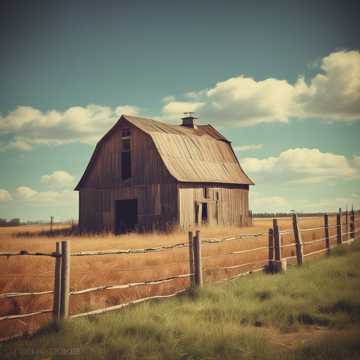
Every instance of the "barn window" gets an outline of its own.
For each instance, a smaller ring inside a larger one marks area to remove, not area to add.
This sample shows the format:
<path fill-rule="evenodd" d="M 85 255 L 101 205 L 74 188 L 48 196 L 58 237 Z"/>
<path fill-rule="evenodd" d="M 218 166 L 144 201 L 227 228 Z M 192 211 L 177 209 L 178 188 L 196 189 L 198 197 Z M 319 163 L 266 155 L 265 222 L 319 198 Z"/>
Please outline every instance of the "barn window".
<path fill-rule="evenodd" d="M 121 167 L 122 179 L 125 180 L 131 177 L 131 153 L 129 152 L 122 152 L 121 161 Z"/>
<path fill-rule="evenodd" d="M 127 179 L 131 177 L 131 144 L 130 129 L 125 128 L 123 129 L 122 130 L 122 139 L 121 160 L 121 170 L 122 178 L 123 180 Z"/>

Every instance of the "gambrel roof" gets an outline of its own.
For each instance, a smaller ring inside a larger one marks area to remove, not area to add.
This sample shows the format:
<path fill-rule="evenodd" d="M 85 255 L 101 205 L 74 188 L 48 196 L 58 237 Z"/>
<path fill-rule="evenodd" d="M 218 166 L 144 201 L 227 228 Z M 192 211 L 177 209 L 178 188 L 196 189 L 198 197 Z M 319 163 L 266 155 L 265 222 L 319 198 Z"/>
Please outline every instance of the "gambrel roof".
<path fill-rule="evenodd" d="M 134 126 L 150 136 L 165 166 L 171 175 L 179 182 L 204 183 L 218 183 L 254 185 L 253 181 L 247 176 L 241 167 L 228 140 L 210 125 L 200 125 L 195 128 L 191 128 L 179 125 L 172 125 L 149 119 L 126 115 L 122 115 L 118 121 L 98 143 L 92 157 L 84 174 L 76 188 L 77 191 L 84 181 L 93 163 L 96 159 L 96 155 L 101 149 L 102 145 L 106 139 L 117 127 L 122 121 L 126 120 Z"/>

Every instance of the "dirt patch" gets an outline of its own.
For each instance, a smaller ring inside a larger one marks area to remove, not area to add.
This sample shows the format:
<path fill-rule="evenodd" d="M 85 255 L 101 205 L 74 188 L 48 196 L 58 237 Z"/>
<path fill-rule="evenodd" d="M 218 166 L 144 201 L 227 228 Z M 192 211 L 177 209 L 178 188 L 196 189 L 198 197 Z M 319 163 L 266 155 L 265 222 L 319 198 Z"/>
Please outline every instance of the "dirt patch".
<path fill-rule="evenodd" d="M 273 328 L 269 328 L 263 329 L 264 335 L 268 338 L 271 343 L 281 351 L 295 350 L 295 349 L 324 340 L 328 338 L 334 338 L 337 336 L 344 336 L 349 335 L 354 332 L 355 329 L 350 328 L 344 329 L 335 329 L 326 327 L 314 326 L 307 326 L 297 330 L 285 333 L 281 332 L 277 329 Z"/>

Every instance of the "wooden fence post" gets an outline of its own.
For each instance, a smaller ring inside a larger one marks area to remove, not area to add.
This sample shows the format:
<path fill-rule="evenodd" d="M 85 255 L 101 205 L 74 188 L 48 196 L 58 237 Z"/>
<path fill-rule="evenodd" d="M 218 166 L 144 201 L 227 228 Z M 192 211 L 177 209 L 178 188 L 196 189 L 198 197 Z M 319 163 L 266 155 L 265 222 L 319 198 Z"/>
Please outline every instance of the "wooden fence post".
<path fill-rule="evenodd" d="M 327 254 L 331 253 L 330 252 L 330 243 L 329 230 L 329 226 L 328 215 L 326 212 L 324 215 L 324 229 L 325 241 L 325 245 L 327 250 Z"/>
<path fill-rule="evenodd" d="M 354 209 L 352 208 L 350 216 L 350 238 L 354 240 L 355 240 L 355 216 Z"/>
<path fill-rule="evenodd" d="M 339 209 L 339 213 L 337 215 L 337 228 L 336 226 L 337 232 L 337 244 L 342 244 L 342 216 L 341 209 Z"/>
<path fill-rule="evenodd" d="M 281 250 L 281 241 L 280 237 L 278 224 L 277 219 L 273 219 L 273 225 L 274 245 L 274 253 L 275 255 L 274 270 L 276 272 L 286 271 L 286 265 L 282 263 Z"/>
<path fill-rule="evenodd" d="M 194 253 L 194 262 L 195 282 L 195 286 L 199 288 L 201 288 L 203 284 L 202 264 L 201 259 L 201 246 L 200 231 L 196 229 L 196 234 L 194 238 L 194 245 L 193 249 Z"/>
<path fill-rule="evenodd" d="M 52 236 L 53 232 L 53 222 L 54 218 L 52 215 L 50 218 L 50 233 Z"/>
<path fill-rule="evenodd" d="M 349 215 L 348 206 L 346 206 L 346 210 L 345 217 L 346 217 L 345 222 L 346 222 L 345 239 L 348 240 L 350 239 L 350 233 L 349 235 L 350 229 L 349 231 L 350 226 L 349 221 Z"/>
<path fill-rule="evenodd" d="M 293 228 L 295 241 L 296 245 L 296 249 L 297 265 L 300 266 L 302 265 L 303 261 L 303 246 L 302 239 L 298 224 L 298 218 L 296 213 L 293 213 L 292 217 L 293 223 Z"/>
<path fill-rule="evenodd" d="M 61 292 L 61 249 L 60 242 L 56 242 L 56 253 L 57 255 L 55 259 L 55 266 L 54 283 L 54 287 L 53 306 L 53 316 L 54 320 L 60 320 L 60 314 Z"/>
<path fill-rule="evenodd" d="M 194 280 L 194 247 L 193 232 L 191 231 L 188 232 L 189 250 L 189 265 L 190 275 L 191 273 L 190 279 L 191 287 L 194 287 L 195 283 Z"/>
<path fill-rule="evenodd" d="M 269 272 L 273 272 L 274 270 L 274 238 L 273 229 L 270 228 L 268 232 L 268 242 L 269 248 L 268 257 L 269 261 L 268 264 L 268 268 Z"/>
<path fill-rule="evenodd" d="M 69 308 L 70 286 L 70 245 L 69 241 L 61 241 L 61 251 L 62 255 L 61 266 L 61 292 L 60 315 L 60 319 L 67 319 L 69 315 Z"/>

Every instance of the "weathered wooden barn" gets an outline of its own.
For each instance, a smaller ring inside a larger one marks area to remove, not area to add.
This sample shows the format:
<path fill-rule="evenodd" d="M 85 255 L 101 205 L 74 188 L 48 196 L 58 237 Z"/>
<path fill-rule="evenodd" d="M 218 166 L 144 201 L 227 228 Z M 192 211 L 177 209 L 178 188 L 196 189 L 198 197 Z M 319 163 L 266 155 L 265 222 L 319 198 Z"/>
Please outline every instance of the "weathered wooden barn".
<path fill-rule="evenodd" d="M 149 119 L 122 115 L 115 125 L 100 140 L 82 177 L 75 189 L 79 191 L 79 224 L 81 231 L 89 232 L 108 231 L 116 233 L 137 229 L 164 228 L 173 224 L 186 228 L 194 224 L 245 225 L 251 221 L 249 210 L 249 186 L 254 184 L 242 169 L 236 157 L 229 141 L 210 125 L 195 125 L 193 116 L 182 118 L 182 125 L 171 125 Z"/>

